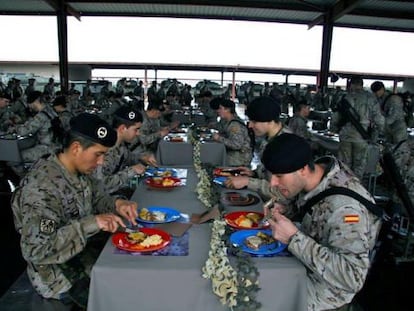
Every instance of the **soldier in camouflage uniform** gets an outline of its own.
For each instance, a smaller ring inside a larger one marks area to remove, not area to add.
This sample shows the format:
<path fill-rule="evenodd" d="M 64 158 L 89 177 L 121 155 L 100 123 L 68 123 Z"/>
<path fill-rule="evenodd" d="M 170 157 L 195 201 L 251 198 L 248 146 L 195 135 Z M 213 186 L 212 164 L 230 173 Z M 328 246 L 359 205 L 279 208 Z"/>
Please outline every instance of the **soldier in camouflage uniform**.
<path fill-rule="evenodd" d="M 52 105 L 57 114 L 61 122 L 62 126 L 65 131 L 69 131 L 70 129 L 70 121 L 73 116 L 74 116 L 72 112 L 70 112 L 67 108 L 67 104 L 66 97 L 61 95 L 56 97 L 53 102 Z"/>
<path fill-rule="evenodd" d="M 331 130 L 335 132 L 339 132 L 339 142 L 338 158 L 351 168 L 358 177 L 362 180 L 367 162 L 368 142 L 364 139 L 349 120 L 342 126 L 341 124 L 344 117 L 338 111 L 333 114 L 331 122 Z M 369 92 L 363 89 L 363 80 L 359 77 L 353 77 L 350 81 L 349 91 L 345 98 L 355 110 L 358 115 L 359 121 L 362 127 L 366 130 L 370 128 L 382 134 L 384 126 L 384 119 L 381 114 L 380 109 L 373 95 Z"/>
<path fill-rule="evenodd" d="M 116 143 L 116 134 L 108 124 L 95 115 L 82 113 L 71 121 L 71 131 L 66 138 L 63 151 L 38 161 L 21 182 L 12 199 L 15 227 L 21 235 L 21 252 L 27 263 L 27 271 L 30 280 L 35 289 L 41 296 L 65 301 L 69 299 L 86 308 L 90 270 L 99 253 L 99 249 L 92 248 L 90 243 L 99 232 L 115 232 L 120 226 L 125 227 L 122 217 L 135 224 L 137 203 L 110 196 L 100 190 L 96 180 L 88 176 L 102 162 L 106 151 Z"/>
<path fill-rule="evenodd" d="M 0 132 L 5 132 L 8 130 L 9 126 L 13 125 L 14 123 L 12 119 L 13 115 L 10 111 L 8 106 L 11 98 L 10 99 L 9 95 L 2 92 L 0 92 Z"/>
<path fill-rule="evenodd" d="M 305 98 L 304 100 L 298 102 L 295 108 L 295 114 L 289 121 L 288 127 L 291 129 L 293 133 L 304 138 L 308 140 L 310 140 L 312 135 L 309 131 L 307 124 L 308 120 L 307 117 L 309 116 L 310 112 L 310 103 L 308 103 Z"/>
<path fill-rule="evenodd" d="M 145 171 L 145 166 L 141 163 L 156 165 L 155 156 L 151 153 L 132 153 L 128 148 L 127 143 L 131 143 L 139 134 L 139 130 L 142 124 L 143 118 L 140 112 L 127 106 L 123 106 L 115 112 L 113 122 L 113 127 L 117 133 L 117 140 L 115 145 L 106 153 L 103 165 L 98 167 L 94 174 L 97 179 L 102 181 L 106 193 L 113 193 L 128 185 L 129 180 L 136 175 L 142 175 Z"/>
<path fill-rule="evenodd" d="M 22 158 L 26 162 L 35 162 L 42 156 L 49 153 L 59 146 L 55 146 L 53 142 L 53 137 L 51 120 L 57 116 L 56 112 L 45 102 L 41 92 L 37 91 L 31 93 L 27 100 L 30 109 L 37 112 L 35 116 L 26 121 L 25 123 L 9 128 L 9 133 L 15 133 L 22 136 L 33 135 L 36 139 L 36 146 L 21 151 Z"/>
<path fill-rule="evenodd" d="M 224 144 L 226 148 L 226 155 L 227 165 L 234 166 L 249 166 L 252 159 L 253 149 L 252 151 L 251 140 L 248 133 L 248 129 L 243 120 L 238 117 L 235 108 L 235 104 L 231 100 L 225 99 L 219 103 L 218 115 L 227 123 L 223 132 L 213 134 L 213 139 Z"/>
<path fill-rule="evenodd" d="M 282 133 L 286 132 L 291 133 L 291 130 L 282 123 L 279 118 L 280 114 L 280 107 L 279 102 L 270 97 L 264 96 L 255 99 L 247 108 L 246 113 L 249 119 L 249 127 L 253 130 L 256 137 L 264 137 L 258 148 L 259 159 L 260 158 L 266 145 L 273 139 Z M 242 176 L 229 177 L 225 185 L 230 188 L 240 189 L 246 187 L 251 190 L 258 192 L 263 199 L 267 200 L 273 197 L 279 200 L 284 200 L 276 188 L 272 188 L 268 181 L 269 175 L 261 162 L 255 170 L 252 170 L 247 167 L 242 168 Z"/>
<path fill-rule="evenodd" d="M 200 93 L 198 100 L 199 107 L 201 111 L 205 117 L 206 123 L 209 127 L 214 127 L 217 122 L 217 111 L 211 108 L 210 103 L 213 99 L 213 95 L 212 95 L 211 91 L 207 90 L 207 91 Z"/>
<path fill-rule="evenodd" d="M 288 209 L 298 209 L 314 196 L 327 189 L 334 187 L 344 187 L 352 190 L 371 202 L 375 202 L 373 198 L 349 169 L 333 157 L 329 156 L 320 158 L 313 163 L 310 145 L 302 138 L 293 134 L 285 133 L 275 138 L 267 145 L 262 158 L 264 165 L 272 173 L 270 181 L 271 185 L 278 188 L 286 198 L 292 200 L 296 199 L 294 206 L 278 206 L 272 210 L 272 218 L 269 222 L 271 226 L 273 238 L 288 245 L 288 250 L 307 267 L 307 276 L 308 310 L 351 310 L 350 304 L 354 296 L 362 287 L 365 281 L 370 264 L 370 255 L 376 242 L 381 225 L 381 219 L 372 213 L 357 200 L 347 195 L 339 195 L 335 194 L 328 196 L 313 204 L 303 218 L 300 229 L 282 213 Z M 292 150 L 298 151 L 292 154 Z"/>
<path fill-rule="evenodd" d="M 155 153 L 157 149 L 159 141 L 169 133 L 169 127 L 162 127 L 160 122 L 161 114 L 164 109 L 157 100 L 153 104 L 149 105 L 147 109 L 143 114 L 143 121 L 142 126 L 140 130 L 140 134 L 139 138 L 144 150 Z"/>

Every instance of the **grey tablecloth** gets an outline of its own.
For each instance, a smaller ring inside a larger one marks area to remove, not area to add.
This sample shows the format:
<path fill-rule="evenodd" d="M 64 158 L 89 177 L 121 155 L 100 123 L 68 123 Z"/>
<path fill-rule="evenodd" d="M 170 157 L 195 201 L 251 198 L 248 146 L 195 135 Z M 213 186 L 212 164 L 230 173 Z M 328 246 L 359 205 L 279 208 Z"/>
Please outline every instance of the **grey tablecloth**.
<path fill-rule="evenodd" d="M 173 311 L 200 311 L 227 310 L 219 301 L 218 297 L 213 294 L 210 280 L 201 277 L 201 268 L 207 259 L 210 245 L 211 224 L 192 225 L 189 231 L 189 256 L 137 256 L 114 254 L 114 247 L 109 240 L 92 270 L 88 311 L 140 310 L 147 311 L 160 311 L 164 310 Z M 293 257 L 254 258 L 260 272 L 259 280 L 261 289 L 258 295 L 258 300 L 263 303 L 262 311 L 297 311 L 306 310 L 306 289 L 305 268 Z M 194 170 L 190 169 L 188 173 L 187 185 L 176 189 L 170 192 L 147 190 L 141 183 L 132 197 L 137 201 L 140 207 L 155 205 L 172 207 L 184 213 L 200 213 L 204 211 L 204 207 L 200 203 L 194 190 L 197 180 Z M 261 209 L 258 203 L 253 209 Z"/>
<path fill-rule="evenodd" d="M 156 158 L 159 165 L 169 166 L 174 165 L 193 165 L 193 147 L 191 143 L 185 142 L 171 142 L 163 140 L 159 142 L 158 148 L 156 154 Z M 201 146 L 201 161 L 204 163 L 208 163 L 212 164 L 216 166 L 226 166 L 226 150 L 224 144 L 215 142 L 204 142 Z"/>

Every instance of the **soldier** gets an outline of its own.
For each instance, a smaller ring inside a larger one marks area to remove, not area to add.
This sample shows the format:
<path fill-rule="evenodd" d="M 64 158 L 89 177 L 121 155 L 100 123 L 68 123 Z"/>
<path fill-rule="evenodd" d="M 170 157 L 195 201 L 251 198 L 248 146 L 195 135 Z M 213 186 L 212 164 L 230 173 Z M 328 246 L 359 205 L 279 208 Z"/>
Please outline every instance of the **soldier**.
<path fill-rule="evenodd" d="M 333 114 L 331 122 L 331 130 L 335 132 L 339 132 L 339 142 L 338 158 L 351 168 L 354 172 L 356 176 L 362 179 L 367 162 L 368 141 L 366 141 L 348 119 L 344 121 L 347 122 L 343 125 L 344 116 L 338 111 Z M 381 114 L 380 109 L 373 95 L 369 92 L 363 89 L 363 81 L 361 77 L 355 76 L 350 79 L 349 93 L 344 97 L 349 102 L 357 116 L 362 127 L 366 130 L 372 129 L 372 131 L 383 132 L 384 124 L 384 118 Z"/>
<path fill-rule="evenodd" d="M 282 123 L 279 118 L 280 114 L 280 107 L 279 102 L 270 97 L 263 96 L 255 99 L 247 108 L 246 113 L 249 119 L 249 126 L 254 132 L 256 138 L 264 137 L 263 138 L 258 147 L 259 159 L 266 145 L 273 139 L 282 133 L 291 132 L 289 128 Z M 241 189 L 246 187 L 250 190 L 258 192 L 263 199 L 266 200 L 275 197 L 281 200 L 284 198 L 279 193 L 270 187 L 267 173 L 262 163 L 259 163 L 256 169 L 252 170 L 247 167 L 243 167 L 241 176 L 229 177 L 226 182 L 226 186 L 229 188 Z"/>
<path fill-rule="evenodd" d="M 309 140 L 311 139 L 311 134 L 309 131 L 307 124 L 308 119 L 307 119 L 310 113 L 310 103 L 308 103 L 306 99 L 305 99 L 298 102 L 295 108 L 295 114 L 289 121 L 288 127 L 292 130 L 292 132 L 297 135 Z"/>
<path fill-rule="evenodd" d="M 36 139 L 36 144 L 35 146 L 22 151 L 22 157 L 25 162 L 35 162 L 42 156 L 51 152 L 56 147 L 53 142 L 53 136 L 51 120 L 58 116 L 56 113 L 45 101 L 41 92 L 35 91 L 29 95 L 27 101 L 30 109 L 36 112 L 35 116 L 27 120 L 24 124 L 20 124 L 9 128 L 8 132 L 17 134 L 22 136 L 33 135 Z"/>
<path fill-rule="evenodd" d="M 200 93 L 198 100 L 200 110 L 204 115 L 206 120 L 206 124 L 210 127 L 214 127 L 217 122 L 217 112 L 213 109 L 210 107 L 210 103 L 213 99 L 213 95 L 212 95 L 211 91 L 207 90 L 207 91 Z"/>
<path fill-rule="evenodd" d="M 244 121 L 239 118 L 235 110 L 235 105 L 233 101 L 225 99 L 219 102 L 218 115 L 227 123 L 223 132 L 213 134 L 213 139 L 224 144 L 226 148 L 227 160 L 227 165 L 234 166 L 249 166 L 252 159 L 253 152 L 247 126 L 245 125 Z"/>
<path fill-rule="evenodd" d="M 307 267 L 307 276 L 308 310 L 355 310 L 350 304 L 354 296 L 362 287 L 365 281 L 370 264 L 370 254 L 375 245 L 381 225 L 381 218 L 374 214 L 375 209 L 369 209 L 369 202 L 375 202 L 373 198 L 351 171 L 339 161 L 333 157 L 329 156 L 313 161 L 310 145 L 302 138 L 293 134 L 284 133 L 274 138 L 265 148 L 262 160 L 266 169 L 271 172 L 270 184 L 278 189 L 288 200 L 296 199 L 296 206 L 289 206 L 277 205 L 272 211 L 272 217 L 269 221 L 273 237 L 277 240 L 288 245 L 288 250 Z M 308 204 L 307 212 L 303 218 L 299 229 L 289 218 L 282 214 L 288 209 L 297 210 L 318 194 L 333 187 L 344 187 L 350 189 L 355 196 L 334 194 Z M 363 199 L 369 201 L 362 204 Z"/>
<path fill-rule="evenodd" d="M 31 282 L 35 289 L 41 296 L 65 301 L 72 300 L 83 307 L 86 306 L 90 270 L 100 251 L 96 244 L 92 244 L 94 237 L 101 231 L 114 232 L 120 227 L 126 227 L 120 215 L 136 226 L 137 203 L 113 197 L 101 191 L 96 180 L 89 176 L 103 160 L 108 148 L 116 143 L 116 132 L 105 122 L 95 115 L 83 113 L 74 118 L 71 123 L 71 130 L 65 140 L 63 151 L 40 160 L 25 177 L 14 194 L 12 202 L 16 230 L 21 234 L 21 247 L 23 256 L 27 262 L 27 271 Z"/>
<path fill-rule="evenodd" d="M 141 80 L 140 79 L 137 85 L 134 89 L 133 91 L 133 95 L 140 101 L 144 101 L 144 90 L 145 92 L 143 85 L 143 81 Z"/>
<path fill-rule="evenodd" d="M 53 99 L 55 96 L 55 82 L 53 77 L 49 78 L 48 82 L 44 87 L 43 94 L 44 92 L 45 97 L 49 100 Z"/>
<path fill-rule="evenodd" d="M 132 153 L 128 148 L 127 144 L 132 142 L 139 134 L 139 130 L 142 124 L 143 118 L 140 112 L 127 106 L 123 106 L 115 112 L 113 120 L 113 127 L 117 133 L 117 140 L 115 146 L 109 149 L 104 161 L 103 165 L 98 167 L 94 174 L 97 179 L 101 180 L 105 188 L 105 192 L 109 193 L 113 193 L 128 185 L 129 180 L 136 175 L 142 175 L 145 171 L 145 167 L 142 163 L 146 164 L 157 165 L 154 155 L 151 153 Z"/>
<path fill-rule="evenodd" d="M 8 106 L 10 102 L 11 98 L 8 94 L 3 93 L 5 92 L 0 92 L 0 132 L 6 132 L 10 126 L 14 124 L 12 117 L 13 114 L 10 111 Z"/>
<path fill-rule="evenodd" d="M 143 122 L 142 126 L 140 130 L 140 136 L 139 138 L 144 150 L 155 153 L 157 149 L 159 141 L 169 133 L 169 127 L 161 127 L 160 119 L 161 115 L 164 110 L 163 106 L 156 101 L 155 103 L 148 105 L 147 110 L 143 114 Z"/>
<path fill-rule="evenodd" d="M 29 78 L 28 81 L 28 85 L 25 90 L 24 93 L 24 94 L 26 97 L 27 98 L 29 94 L 35 91 L 36 89 L 35 90 L 35 85 L 36 79 L 34 78 Z"/>
<path fill-rule="evenodd" d="M 151 104 L 157 100 L 157 85 L 156 81 L 152 81 L 152 83 L 150 87 L 148 89 L 147 93 L 148 99 L 148 103 Z"/>
<path fill-rule="evenodd" d="M 52 105 L 58 116 L 61 122 L 62 126 L 65 131 L 69 131 L 70 129 L 70 121 L 73 116 L 74 116 L 72 112 L 70 112 L 67 108 L 67 101 L 65 96 L 61 95 L 56 97 L 53 102 Z"/>

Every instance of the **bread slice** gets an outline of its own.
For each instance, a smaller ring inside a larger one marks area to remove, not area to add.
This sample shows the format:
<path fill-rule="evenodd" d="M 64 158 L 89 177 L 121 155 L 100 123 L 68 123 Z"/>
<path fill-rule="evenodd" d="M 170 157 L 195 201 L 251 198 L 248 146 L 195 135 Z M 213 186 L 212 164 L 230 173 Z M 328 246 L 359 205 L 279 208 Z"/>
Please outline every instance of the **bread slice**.
<path fill-rule="evenodd" d="M 263 243 L 262 239 L 259 237 L 255 235 L 254 236 L 250 236 L 245 239 L 245 243 L 247 247 L 252 248 L 250 249 L 258 250 Z"/>

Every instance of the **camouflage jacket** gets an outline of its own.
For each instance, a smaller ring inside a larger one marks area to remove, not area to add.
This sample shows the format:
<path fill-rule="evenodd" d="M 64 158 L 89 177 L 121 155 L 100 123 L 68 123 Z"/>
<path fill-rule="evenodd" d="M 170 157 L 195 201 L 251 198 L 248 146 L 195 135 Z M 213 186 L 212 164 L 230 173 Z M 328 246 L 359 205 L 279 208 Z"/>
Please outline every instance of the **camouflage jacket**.
<path fill-rule="evenodd" d="M 392 95 L 386 99 L 383 106 L 385 121 L 385 126 L 384 133 L 386 142 L 392 144 L 396 144 L 408 138 L 407 131 L 407 125 L 405 121 L 405 114 L 403 106 L 403 102 L 401 97 L 397 95 Z"/>
<path fill-rule="evenodd" d="M 347 99 L 350 104 L 355 110 L 358 115 L 359 121 L 361 125 L 365 130 L 369 130 L 370 127 L 380 134 L 382 134 L 384 130 L 384 118 L 375 97 L 370 92 L 363 90 L 348 93 L 345 98 Z M 339 127 L 342 121 L 343 116 L 339 112 L 335 112 L 330 123 L 331 129 L 335 132 L 339 132 L 339 137 L 340 141 L 353 142 L 357 143 L 366 141 L 361 136 L 356 128 L 352 124 L 350 121 L 346 122 L 341 128 Z"/>
<path fill-rule="evenodd" d="M 94 177 L 101 181 L 106 193 L 112 193 L 118 190 L 123 186 L 128 185 L 129 180 L 137 174 L 132 167 L 128 167 L 128 165 L 134 165 L 139 163 L 142 153 L 140 154 L 131 152 L 124 142 L 109 149 L 105 156 L 103 165 L 98 167 L 94 173 Z"/>
<path fill-rule="evenodd" d="M 145 112 L 143 114 L 143 120 L 142 125 L 140 129 L 140 134 L 139 138 L 141 142 L 145 149 L 148 149 L 155 152 L 158 142 L 161 138 L 159 131 L 161 130 L 161 125 L 160 120 L 159 118 L 155 119 L 149 118 Z"/>
<path fill-rule="evenodd" d="M 307 124 L 307 119 L 301 116 L 297 115 L 295 115 L 289 122 L 289 127 L 292 131 L 295 134 L 309 140 L 311 138 L 311 134 L 308 129 Z"/>
<path fill-rule="evenodd" d="M 16 230 L 21 234 L 21 246 L 22 254 L 28 264 L 27 271 L 30 279 L 37 292 L 45 298 L 59 298 L 59 294 L 67 291 L 72 286 L 58 266 L 83 251 L 89 238 L 100 231 L 95 218 L 94 214 L 109 212 L 114 210 L 116 198 L 110 196 L 102 192 L 93 178 L 85 175 L 74 176 L 70 174 L 60 162 L 54 154 L 47 159 L 42 159 L 38 161 L 20 183 L 20 187 L 15 191 L 12 201 L 12 206 Z"/>
<path fill-rule="evenodd" d="M 51 119 L 57 116 L 57 115 L 53 108 L 48 105 L 46 105 L 44 109 L 38 112 L 34 117 L 27 120 L 24 124 L 18 125 L 14 129 L 17 134 L 23 136 L 32 135 L 37 138 L 37 143 L 43 145 L 52 146 L 53 135 L 51 127 Z"/>
<path fill-rule="evenodd" d="M 288 246 L 289 251 L 301 261 L 307 267 L 308 310 L 325 310 L 337 308 L 351 301 L 356 293 L 362 288 L 370 265 L 370 254 L 375 244 L 381 224 L 381 220 L 370 212 L 358 201 L 348 196 L 342 195 L 333 195 L 323 199 L 312 207 L 309 213 L 304 216 L 300 229 L 292 238 Z M 373 198 L 348 168 L 334 158 L 330 157 L 325 157 L 316 161 L 325 166 L 325 175 L 317 187 L 306 194 L 301 194 L 297 201 L 297 206 L 301 206 L 308 200 L 325 189 L 335 186 L 345 187 L 354 191 L 373 202 Z"/>
<path fill-rule="evenodd" d="M 241 119 L 236 118 L 228 121 L 223 133 L 222 131 L 220 136 L 219 141 L 223 143 L 226 147 L 227 161 L 227 165 L 232 166 L 249 166 L 252 159 L 252 152 L 251 141 L 249 136 L 247 127 Z"/>

